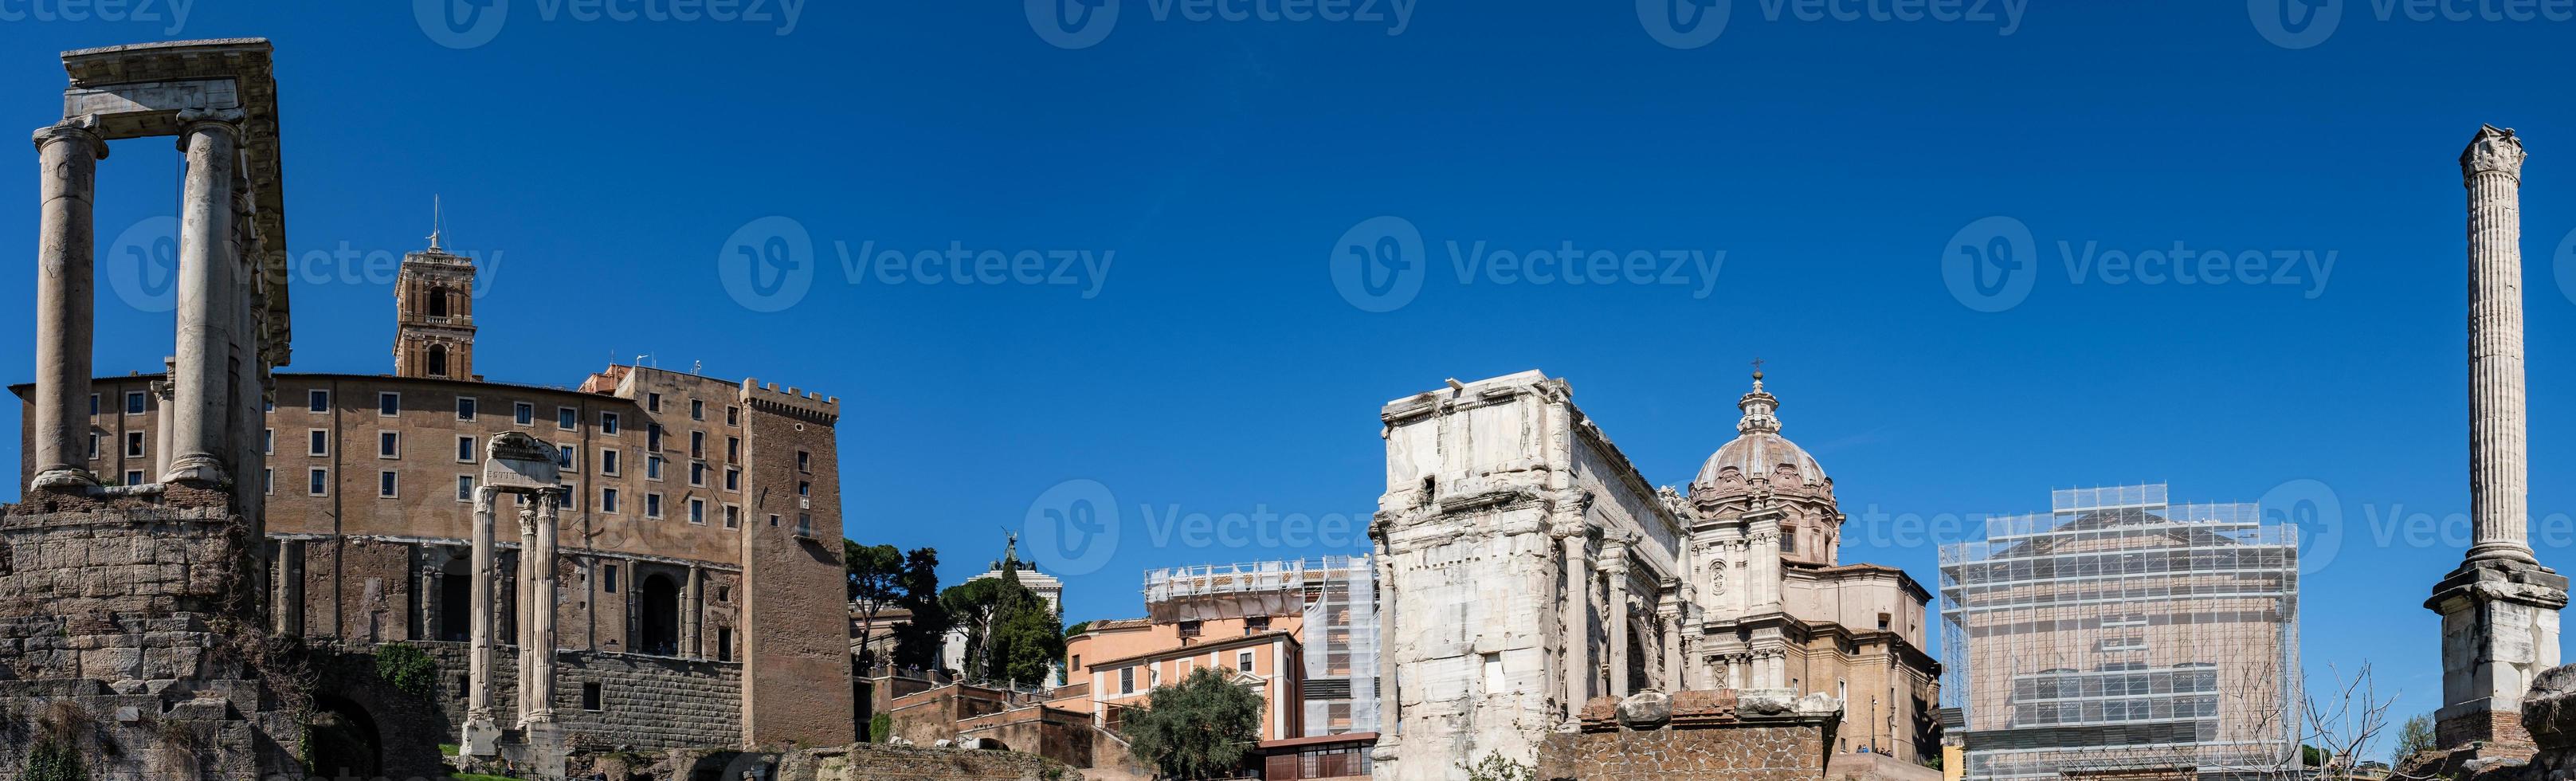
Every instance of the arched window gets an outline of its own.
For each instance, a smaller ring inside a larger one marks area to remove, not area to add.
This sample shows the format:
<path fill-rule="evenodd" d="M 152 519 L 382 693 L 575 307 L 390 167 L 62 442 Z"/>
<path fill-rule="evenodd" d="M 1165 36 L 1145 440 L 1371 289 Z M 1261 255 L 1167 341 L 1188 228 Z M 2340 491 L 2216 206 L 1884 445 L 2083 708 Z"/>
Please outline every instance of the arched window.
<path fill-rule="evenodd" d="M 443 287 L 434 287 L 429 290 L 427 305 L 427 315 L 443 317 L 449 315 L 449 292 Z"/>
<path fill-rule="evenodd" d="M 447 353 L 444 345 L 434 345 L 428 347 L 427 360 L 427 371 L 430 376 L 443 377 L 447 376 Z"/>
<path fill-rule="evenodd" d="M 668 656 L 677 655 L 679 650 L 678 628 L 680 616 L 679 586 L 671 577 L 662 573 L 653 573 L 640 584 L 640 602 L 641 614 L 634 647 L 639 653 Z"/>

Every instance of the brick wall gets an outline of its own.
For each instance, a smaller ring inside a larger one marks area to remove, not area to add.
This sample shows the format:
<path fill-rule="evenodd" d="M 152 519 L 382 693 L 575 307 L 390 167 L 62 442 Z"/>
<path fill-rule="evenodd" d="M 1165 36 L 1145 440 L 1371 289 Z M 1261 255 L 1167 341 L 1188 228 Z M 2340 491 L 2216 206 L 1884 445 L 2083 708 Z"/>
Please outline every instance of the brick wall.
<path fill-rule="evenodd" d="M 1623 701 L 1598 697 L 1584 707 L 1581 731 L 1549 735 L 1539 753 L 1538 778 L 1547 781 L 1789 781 L 1822 777 L 1835 723 L 1841 714 L 1837 701 L 1830 710 L 1814 706 L 1831 698 L 1740 703 L 1733 691 L 1676 693 L 1661 709 L 1650 704 L 1661 694 L 1643 694 Z"/>
<path fill-rule="evenodd" d="M 855 741 L 849 626 L 847 620 L 821 620 L 823 616 L 846 616 L 846 588 L 835 428 L 838 402 L 746 381 L 739 390 L 748 450 L 746 522 L 742 542 L 742 571 L 748 583 L 741 613 L 746 679 L 742 719 L 748 741 L 756 745 L 845 745 Z"/>
<path fill-rule="evenodd" d="M 1062 776 L 1063 766 L 1039 756 L 1017 752 L 887 746 L 871 744 L 857 744 L 840 747 L 793 752 L 782 758 L 777 777 L 780 781 L 1046 781 Z"/>

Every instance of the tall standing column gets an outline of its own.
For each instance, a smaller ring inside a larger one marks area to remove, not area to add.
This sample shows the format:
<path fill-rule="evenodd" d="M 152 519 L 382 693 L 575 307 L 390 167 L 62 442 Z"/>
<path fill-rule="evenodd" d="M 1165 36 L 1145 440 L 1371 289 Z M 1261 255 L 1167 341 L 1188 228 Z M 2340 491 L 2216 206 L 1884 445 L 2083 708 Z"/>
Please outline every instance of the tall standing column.
<path fill-rule="evenodd" d="M 493 713 L 491 671 L 494 647 L 495 581 L 499 574 L 496 559 L 495 490 L 487 485 L 475 488 L 471 546 L 472 568 L 469 589 L 469 627 L 471 650 L 469 669 L 468 713 L 461 738 L 461 751 L 471 756 L 492 756 L 499 732 Z"/>
<path fill-rule="evenodd" d="M 2567 604 L 2568 579 L 2537 563 L 2527 541 L 2527 455 L 2518 205 L 2519 173 L 2526 153 L 2511 131 L 2485 126 L 2460 157 L 2468 204 L 2471 453 L 2473 543 L 2460 567 L 2436 585 L 2425 606 L 2442 615 L 2443 707 L 2436 712 L 2435 743 L 2447 749 L 2479 744 L 2478 757 L 2529 757 L 2532 740 L 2520 717 L 2521 700 L 2539 673 L 2559 664 L 2559 610 Z"/>
<path fill-rule="evenodd" d="M 550 488 L 540 491 L 536 505 L 533 566 L 535 577 L 528 582 L 533 631 L 526 643 L 530 671 L 526 674 L 529 685 L 527 723 L 553 722 L 554 663 L 557 644 L 557 573 L 559 508 L 562 502 L 562 489 Z"/>
<path fill-rule="evenodd" d="M 2461 158 L 2469 209 L 2471 463 L 2473 542 L 2468 559 L 2508 558 L 2526 562 L 2536 561 L 2527 540 L 2528 452 L 2518 191 L 2519 172 L 2526 153 L 2512 133 L 2485 126 Z"/>
<path fill-rule="evenodd" d="M 93 216 L 96 162 L 107 156 L 107 144 L 86 122 L 69 121 L 37 130 L 32 137 L 40 159 L 40 216 L 38 253 L 36 375 L 33 401 L 35 474 L 31 488 L 78 488 L 97 484 L 88 464 L 88 398 L 91 393 L 95 242 Z"/>
<path fill-rule="evenodd" d="M 1563 594 L 1559 612 L 1563 619 L 1561 640 L 1566 668 L 1563 672 L 1566 695 L 1566 718 L 1570 721 L 1578 718 L 1584 704 L 1590 695 L 1590 666 L 1588 639 L 1590 566 L 1585 556 L 1586 536 L 1578 529 L 1561 535 L 1563 558 Z"/>
<path fill-rule="evenodd" d="M 1690 665 L 1683 658 L 1682 643 L 1683 631 L 1681 617 L 1682 611 L 1678 592 L 1665 596 L 1665 610 L 1659 611 L 1658 620 L 1663 633 L 1663 656 L 1665 660 L 1662 685 L 1666 692 L 1677 692 L 1685 690 L 1685 672 Z"/>
<path fill-rule="evenodd" d="M 237 305 L 233 274 L 235 264 L 234 190 L 241 111 L 181 111 L 180 147 L 187 158 L 181 209 L 177 290 L 177 372 L 173 377 L 175 402 L 171 417 L 175 452 L 163 480 L 220 483 L 227 478 L 224 436 L 230 421 L 227 405 L 231 394 L 231 330 Z"/>
<path fill-rule="evenodd" d="M 538 580 L 536 569 L 538 562 L 537 537 L 538 515 L 535 501 L 522 502 L 519 512 L 520 541 L 515 594 L 516 615 L 514 638 L 518 647 L 516 718 L 514 722 L 521 726 L 527 724 L 536 707 L 532 698 L 534 691 L 533 677 L 536 670 L 536 626 L 535 621 Z"/>
<path fill-rule="evenodd" d="M 691 564 L 688 574 L 688 587 L 682 605 L 682 620 L 687 630 L 684 646 L 679 653 L 684 658 L 703 658 L 702 626 L 704 610 L 703 595 L 705 578 L 703 567 Z"/>
<path fill-rule="evenodd" d="M 1608 634 L 1608 692 L 1611 696 L 1625 698 L 1629 693 L 1630 633 L 1626 544 L 1621 542 L 1606 547 L 1601 569 L 1609 584 L 1609 594 L 1605 612 L 1605 627 Z"/>

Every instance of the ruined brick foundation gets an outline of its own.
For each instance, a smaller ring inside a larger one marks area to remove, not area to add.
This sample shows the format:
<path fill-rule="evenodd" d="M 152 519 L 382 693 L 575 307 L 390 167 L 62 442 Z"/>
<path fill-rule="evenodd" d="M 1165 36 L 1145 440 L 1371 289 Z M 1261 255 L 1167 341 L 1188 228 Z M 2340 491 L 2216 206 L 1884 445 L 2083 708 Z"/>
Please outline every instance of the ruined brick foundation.
<path fill-rule="evenodd" d="M 69 777 L 98 781 L 233 781 L 250 778 L 301 778 L 302 731 L 292 714 L 302 707 L 301 686 L 271 677 L 289 665 L 252 622 L 241 595 L 251 566 L 243 545 L 249 526 L 227 509 L 223 493 L 174 485 L 158 492 L 29 495 L 29 502 L 0 509 L 0 685 L 0 778 L 21 778 L 32 766 L 77 768 Z"/>
<path fill-rule="evenodd" d="M 1688 691 L 1670 695 L 1649 691 L 1621 699 L 1606 697 L 1592 699 L 1581 712 L 1579 730 L 1549 735 L 1540 751 L 1537 777 L 1546 781 L 1787 781 L 1822 777 L 1843 704 L 1821 693 L 1798 699 L 1785 691 Z"/>

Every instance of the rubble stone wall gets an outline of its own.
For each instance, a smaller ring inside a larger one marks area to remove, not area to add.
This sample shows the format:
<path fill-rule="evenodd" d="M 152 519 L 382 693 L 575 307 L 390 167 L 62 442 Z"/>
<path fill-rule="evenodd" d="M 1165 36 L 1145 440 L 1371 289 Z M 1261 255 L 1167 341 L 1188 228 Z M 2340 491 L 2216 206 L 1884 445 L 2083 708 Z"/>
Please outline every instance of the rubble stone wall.
<path fill-rule="evenodd" d="M 741 745 L 740 715 L 741 667 L 737 664 L 620 654 L 565 652 L 558 656 L 555 707 L 558 722 L 571 734 L 572 745 L 581 750 L 655 751 L 678 748 L 733 747 Z M 464 643 L 420 643 L 438 665 L 441 690 L 436 700 L 451 736 L 463 725 L 467 698 L 461 696 L 468 676 L 470 647 Z M 515 650 L 504 648 L 493 653 L 493 701 L 501 711 L 516 702 L 517 660 Z M 585 688 L 590 684 L 600 685 L 599 710 L 584 709 Z"/>

